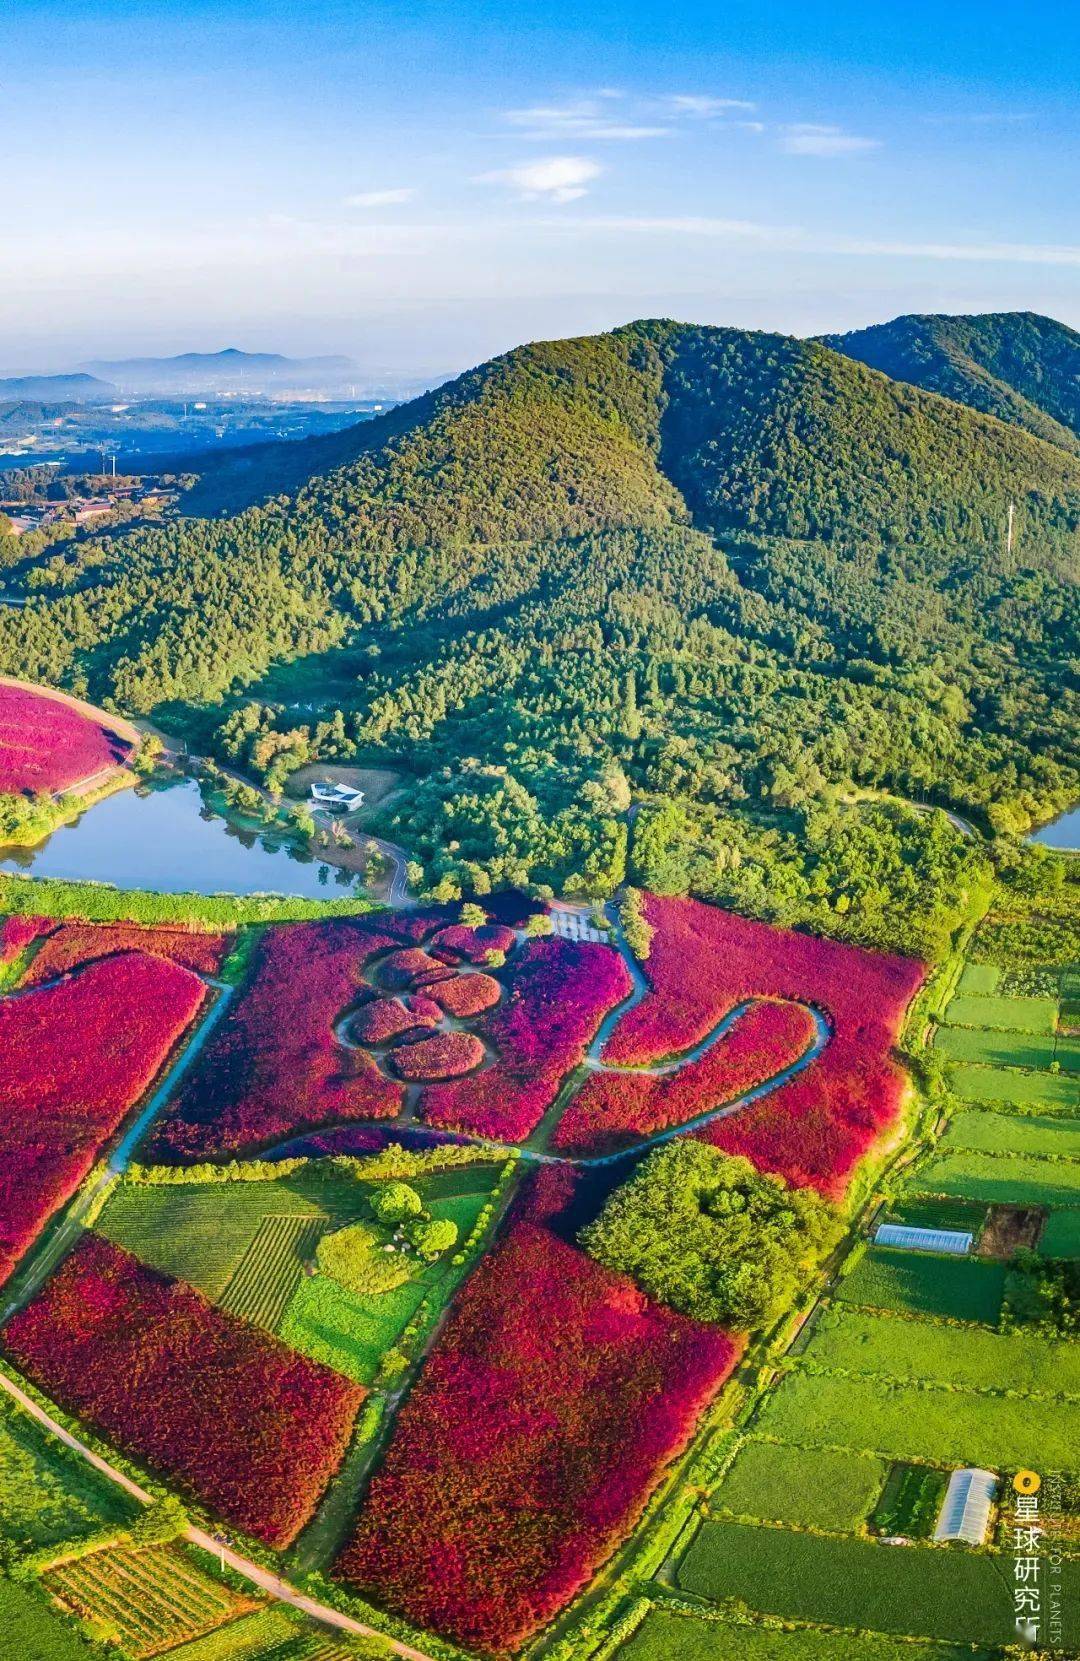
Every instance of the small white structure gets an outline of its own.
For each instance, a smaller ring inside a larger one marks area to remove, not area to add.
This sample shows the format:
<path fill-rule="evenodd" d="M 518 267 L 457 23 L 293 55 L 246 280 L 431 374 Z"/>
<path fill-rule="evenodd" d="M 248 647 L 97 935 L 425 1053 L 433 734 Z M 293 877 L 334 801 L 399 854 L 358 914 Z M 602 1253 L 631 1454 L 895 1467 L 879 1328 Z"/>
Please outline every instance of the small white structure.
<path fill-rule="evenodd" d="M 364 800 L 364 792 L 340 783 L 333 784 L 314 784 L 311 789 L 311 802 L 313 807 L 327 811 L 350 812 L 361 806 Z"/>
<path fill-rule="evenodd" d="M 875 1244 L 911 1250 L 958 1255 L 966 1255 L 970 1252 L 974 1235 L 969 1231 L 944 1230 L 884 1223 L 877 1228 L 874 1238 Z"/>
<path fill-rule="evenodd" d="M 987 1532 L 997 1480 L 995 1473 L 979 1468 L 963 1468 L 952 1472 L 933 1536 L 936 1542 L 959 1541 L 975 1547 L 982 1544 Z"/>

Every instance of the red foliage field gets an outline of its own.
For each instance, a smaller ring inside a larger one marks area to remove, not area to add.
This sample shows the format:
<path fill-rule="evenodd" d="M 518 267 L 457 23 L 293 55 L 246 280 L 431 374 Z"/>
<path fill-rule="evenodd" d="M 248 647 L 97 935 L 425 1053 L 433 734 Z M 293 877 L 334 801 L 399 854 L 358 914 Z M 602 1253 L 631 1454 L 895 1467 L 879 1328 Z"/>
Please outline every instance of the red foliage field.
<path fill-rule="evenodd" d="M 422 1094 L 421 1115 L 425 1123 L 512 1142 L 524 1140 L 554 1101 L 567 1072 L 580 1063 L 605 1014 L 629 994 L 632 985 L 622 957 L 610 946 L 551 938 L 529 941 L 515 959 L 507 995 L 498 1006 L 476 1020 L 476 1028 L 492 1045 L 499 1059 L 477 1076 L 431 1087 Z"/>
<path fill-rule="evenodd" d="M 461 1031 L 436 1034 L 395 1048 L 388 1055 L 389 1065 L 402 1079 L 414 1081 L 455 1079 L 471 1072 L 483 1062 L 485 1053 L 482 1043 L 473 1033 Z"/>
<path fill-rule="evenodd" d="M 766 1081 L 797 1061 L 813 1044 L 817 1031 L 812 1013 L 803 1005 L 770 1000 L 751 1005 L 701 1057 L 672 1073 L 597 1072 L 590 1075 L 563 1115 L 550 1146 L 556 1151 L 583 1154 L 607 1152 L 670 1126 L 683 1124 Z"/>
<path fill-rule="evenodd" d="M 380 985 L 393 990 L 409 988 L 417 989 L 450 978 L 454 971 L 419 947 L 410 947 L 393 952 L 378 966 L 377 977 Z"/>
<path fill-rule="evenodd" d="M 393 997 L 375 998 L 360 1007 L 349 1022 L 349 1036 L 356 1042 L 374 1045 L 384 1044 L 406 1032 L 420 1028 L 437 1026 L 442 1018 L 442 1011 L 437 1003 L 423 995 L 411 995 L 401 998 Z"/>
<path fill-rule="evenodd" d="M 509 953 L 516 945 L 516 937 L 512 929 L 503 925 L 490 923 L 475 927 L 458 924 L 441 930 L 431 942 L 431 947 L 454 958 L 476 964 L 484 963 L 491 952 Z"/>
<path fill-rule="evenodd" d="M 129 923 L 97 924 L 64 922 L 56 926 L 36 952 L 26 978 L 27 984 L 36 984 L 55 978 L 82 963 L 121 951 L 136 950 L 162 957 L 204 975 L 216 975 L 231 944 L 231 936 L 172 928 L 142 927 Z"/>
<path fill-rule="evenodd" d="M 0 1279 L 8 1274 L 14 1262 L 51 1215 L 73 1193 L 93 1163 L 97 1151 L 149 1086 L 205 997 L 205 987 L 191 972 L 155 957 L 130 952 L 93 963 L 56 985 L 0 999 L 0 1054 L 3 1058 L 3 1089 L 0 1104 Z"/>
<path fill-rule="evenodd" d="M 335 1575 L 411 1620 L 467 1645 L 498 1651 L 517 1646 L 568 1602 L 629 1532 L 666 1464 L 687 1444 L 701 1410 L 739 1359 L 741 1340 L 650 1303 L 627 1278 L 612 1273 L 538 1223 L 523 1218 L 474 1272 L 397 1423 L 384 1463 L 372 1482 L 351 1540 L 335 1568 Z"/>
<path fill-rule="evenodd" d="M 606 1061 L 641 1065 L 692 1046 L 734 1005 L 752 995 L 798 1000 L 820 1007 L 831 1023 L 832 1035 L 823 1053 L 797 1077 L 739 1113 L 715 1122 L 696 1134 L 728 1152 L 747 1155 L 761 1168 L 836 1197 L 859 1159 L 898 1112 L 904 1077 L 890 1055 L 908 1004 L 924 978 L 925 966 L 915 960 L 886 955 L 752 921 L 694 900 L 646 896 L 645 911 L 655 933 L 645 969 L 652 990 L 617 1026 L 605 1050 Z"/>
<path fill-rule="evenodd" d="M 189 1286 L 151 1269 L 104 1238 L 87 1232 L 41 1293 L 9 1321 L 2 1336 L 8 1353 L 35 1383 L 124 1449 L 162 1471 L 230 1523 L 272 1546 L 287 1546 L 308 1519 L 345 1450 L 364 1389 L 322 1365 L 296 1353 L 252 1324 L 219 1310 Z"/>
<path fill-rule="evenodd" d="M 335 1038 L 334 1022 L 365 988 L 360 969 L 370 956 L 398 944 L 392 918 L 346 918 L 268 928 L 257 948 L 251 974 L 153 1132 L 151 1156 L 168 1160 L 195 1160 L 260 1148 L 289 1135 L 337 1121 L 393 1117 L 401 1108 L 401 1088 L 381 1075 L 373 1059 L 362 1050 L 345 1049 Z"/>
<path fill-rule="evenodd" d="M 0 920 L 0 965 L 10 965 L 32 942 L 56 927 L 55 919 L 29 914 L 11 914 Z"/>
<path fill-rule="evenodd" d="M 471 1017 L 493 1007 L 500 999 L 502 990 L 498 981 L 483 971 L 461 975 L 453 979 L 432 985 L 429 989 L 429 997 L 450 1015 L 459 1018 Z"/>
<path fill-rule="evenodd" d="M 132 748 L 109 728 L 63 701 L 21 687 L 0 684 L 0 793 L 15 794 L 62 791 L 108 767 L 125 763 Z"/>

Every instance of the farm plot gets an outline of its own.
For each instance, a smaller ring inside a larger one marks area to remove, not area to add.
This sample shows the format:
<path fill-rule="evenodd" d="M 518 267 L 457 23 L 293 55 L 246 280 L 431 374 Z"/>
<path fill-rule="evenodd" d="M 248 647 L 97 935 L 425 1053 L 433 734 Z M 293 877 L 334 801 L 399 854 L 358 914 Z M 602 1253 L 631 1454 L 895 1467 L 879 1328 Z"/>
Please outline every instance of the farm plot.
<path fill-rule="evenodd" d="M 219 1626 L 255 1606 L 252 1599 L 244 1598 L 197 1570 L 178 1547 L 165 1546 L 138 1551 L 110 1548 L 53 1568 L 42 1576 L 44 1586 L 59 1603 L 113 1635 L 120 1648 L 135 1661 L 157 1654 Z"/>
<path fill-rule="evenodd" d="M 962 1027 L 941 1026 L 934 1035 L 933 1049 L 946 1060 L 1004 1068 L 1049 1069 L 1055 1059 L 1055 1040 L 1053 1036 L 1021 1031 L 1002 1032 Z"/>
<path fill-rule="evenodd" d="M 976 1651 L 966 1644 L 961 1647 L 922 1644 L 875 1634 L 816 1630 L 810 1627 L 778 1629 L 711 1619 L 685 1611 L 652 1607 L 641 1626 L 618 1651 L 618 1661 L 986 1661 L 986 1651 Z"/>
<path fill-rule="evenodd" d="M 0 1629 L 7 1654 L 28 1661 L 103 1661 L 100 1648 L 88 1642 L 39 1590 L 24 1586 L 0 1576 Z"/>
<path fill-rule="evenodd" d="M 1000 1314 L 1005 1282 L 1005 1266 L 975 1259 L 949 1258 L 899 1251 L 883 1247 L 871 1247 L 853 1271 L 839 1282 L 834 1295 L 838 1300 L 871 1308 L 995 1325 Z"/>
<path fill-rule="evenodd" d="M 829 1537 L 733 1523 L 706 1522 L 691 1545 L 677 1573 L 680 1586 L 688 1592 L 711 1599 L 742 1599 L 753 1608 L 780 1616 L 893 1633 L 979 1643 L 1004 1644 L 1016 1637 L 1008 1565 L 984 1554 L 939 1551 L 926 1547 L 894 1548 L 858 1539 Z M 1072 1605 L 1066 1620 L 1076 1623 L 1080 1582 L 1080 1565 L 1065 1564 L 1063 1602 Z"/>
<path fill-rule="evenodd" d="M 1004 1158 L 992 1154 L 959 1151 L 942 1153 L 921 1169 L 911 1181 L 911 1191 L 958 1196 L 992 1204 L 1027 1206 L 1068 1207 L 1080 1204 L 1080 1163 L 1015 1156 Z"/>
<path fill-rule="evenodd" d="M 1047 1219 L 1038 1248 L 1041 1254 L 1050 1258 L 1071 1259 L 1080 1257 L 1080 1208 L 1055 1210 Z"/>
<path fill-rule="evenodd" d="M 275 1332 L 301 1279 L 305 1263 L 311 1260 L 325 1224 L 322 1218 L 288 1213 L 264 1215 L 256 1234 L 218 1300 L 220 1308 Z"/>
<path fill-rule="evenodd" d="M 20 1552 L 82 1539 L 107 1524 L 126 1524 L 137 1508 L 123 1492 L 47 1432 L 5 1395 L 0 1401 L 0 1541 Z"/>
<path fill-rule="evenodd" d="M 997 964 L 968 962 L 963 969 L 956 990 L 956 997 L 990 997 L 996 993 L 1002 978 L 1002 970 Z"/>
<path fill-rule="evenodd" d="M 830 1314 L 817 1325 L 807 1359 L 817 1368 L 846 1373 L 880 1375 L 903 1380 L 932 1380 L 965 1389 L 1008 1391 L 1046 1395 L 1080 1395 L 1080 1345 L 1051 1342 L 1026 1333 L 995 1334 L 978 1327 L 963 1327 L 846 1310 Z"/>
<path fill-rule="evenodd" d="M 973 1110 L 957 1113 L 950 1122 L 940 1145 L 944 1151 L 959 1149 L 999 1154 L 1080 1160 L 1080 1121 L 1060 1117 L 1031 1115 L 1020 1116 Z"/>
<path fill-rule="evenodd" d="M 25 978 L 26 985 L 37 985 L 57 977 L 82 964 L 123 951 L 138 950 L 171 961 L 202 975 L 216 975 L 232 942 L 229 935 L 166 927 L 142 927 L 131 924 L 86 924 L 78 922 L 63 922 L 52 927 L 36 951 Z"/>
<path fill-rule="evenodd" d="M 1041 1073 L 1024 1073 L 985 1066 L 957 1065 L 949 1070 L 949 1085 L 954 1094 L 962 1101 L 977 1104 L 1011 1106 L 1019 1110 L 1033 1110 L 1044 1113 L 1059 1112 L 1074 1115 L 1080 1112 L 1080 1080 L 1070 1076 Z"/>
<path fill-rule="evenodd" d="M 126 722 L 112 723 L 106 715 L 61 694 L 4 682 L 0 682 L 0 793 L 27 794 L 59 792 L 129 760 L 138 738 Z"/>
<path fill-rule="evenodd" d="M 949 1003 L 943 1018 L 947 1025 L 967 1028 L 988 1029 L 1046 1036 L 1055 1034 L 1058 1006 L 1055 999 L 1032 997 L 1004 997 L 963 995 L 958 993 Z"/>
<path fill-rule="evenodd" d="M 857 1531 L 868 1515 L 884 1483 L 888 1465 L 876 1457 L 822 1448 L 804 1448 L 750 1439 L 743 1444 L 711 1499 L 711 1509 L 774 1523 L 842 1532 Z"/>
<path fill-rule="evenodd" d="M 790 1373 L 768 1403 L 756 1427 L 764 1435 L 799 1444 L 841 1447 L 874 1452 L 897 1459 L 979 1465 L 998 1471 L 1034 1467 L 1069 1469 L 1080 1439 L 1080 1401 L 1061 1399 L 1050 1412 L 1042 1407 L 1036 1412 L 1030 1399 L 967 1392 L 960 1399 L 948 1386 L 884 1383 L 869 1390 L 865 1378 L 801 1372 Z"/>

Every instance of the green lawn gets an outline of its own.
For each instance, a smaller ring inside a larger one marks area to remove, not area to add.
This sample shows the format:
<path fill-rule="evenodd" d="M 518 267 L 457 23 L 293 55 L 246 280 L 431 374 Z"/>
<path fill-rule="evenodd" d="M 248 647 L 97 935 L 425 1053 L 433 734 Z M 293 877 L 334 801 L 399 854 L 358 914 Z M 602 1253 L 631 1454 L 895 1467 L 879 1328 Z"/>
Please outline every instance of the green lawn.
<path fill-rule="evenodd" d="M 1080 1164 L 1020 1157 L 1005 1158 L 974 1152 L 942 1153 L 921 1169 L 912 1182 L 912 1191 L 954 1195 L 991 1203 L 1055 1207 L 1080 1205 Z"/>
<path fill-rule="evenodd" d="M 866 1379 L 796 1371 L 783 1380 L 757 1422 L 756 1429 L 763 1435 L 803 1445 L 841 1446 L 900 1459 L 976 1465 L 1007 1472 L 1021 1468 L 1072 1469 L 1080 1441 L 1080 1402 L 1059 1400 L 1050 1405 L 1021 1397 L 1005 1397 L 896 1383 L 868 1386 Z"/>
<path fill-rule="evenodd" d="M 745 1442 L 712 1498 L 712 1508 L 767 1521 L 839 1531 L 855 1531 L 867 1517 L 884 1483 L 888 1467 L 879 1459 L 818 1448 L 804 1448 L 752 1440 Z"/>
<path fill-rule="evenodd" d="M 1027 1334 L 997 1334 L 976 1326 L 967 1328 L 845 1309 L 831 1312 L 818 1325 L 805 1356 L 807 1362 L 832 1371 L 881 1374 L 897 1379 L 938 1381 L 969 1389 L 992 1389 L 1052 1395 L 1080 1394 L 1080 1344 L 1050 1342 Z"/>
<path fill-rule="evenodd" d="M 956 995 L 972 997 L 990 996 L 995 993 L 1002 977 L 1003 970 L 995 964 L 983 964 L 967 963 L 963 970 L 958 983 Z"/>
<path fill-rule="evenodd" d="M 958 993 L 949 1003 L 943 1019 L 950 1026 L 1003 1030 L 1029 1034 L 1052 1035 L 1056 1029 L 1058 1006 L 1055 998 L 972 996 Z"/>
<path fill-rule="evenodd" d="M 1080 1121 L 1058 1116 L 1014 1115 L 969 1109 L 956 1114 L 950 1122 L 940 1145 L 945 1150 L 956 1148 L 980 1151 L 1032 1156 L 1048 1156 L 1080 1160 Z"/>
<path fill-rule="evenodd" d="M 371 1383 L 385 1351 L 393 1346 L 428 1289 L 422 1281 L 413 1281 L 377 1297 L 364 1296 L 348 1291 L 328 1276 L 317 1274 L 301 1281 L 286 1311 L 278 1333 L 284 1342 L 362 1383 Z"/>
<path fill-rule="evenodd" d="M 935 1033 L 933 1044 L 935 1052 L 950 1061 L 1005 1067 L 1048 1069 L 1055 1059 L 1055 1042 L 1054 1037 L 1022 1032 L 998 1032 L 941 1025 Z"/>
<path fill-rule="evenodd" d="M 0 1539 L 22 1551 L 90 1535 L 105 1524 L 126 1522 L 138 1508 L 116 1487 L 40 1427 L 37 1422 L 5 1397 L 0 1400 Z"/>
<path fill-rule="evenodd" d="M 929 1547 L 895 1547 L 854 1539 L 840 1539 L 732 1523 L 709 1522 L 703 1526 L 679 1568 L 679 1583 L 686 1591 L 714 1599 L 739 1598 L 755 1609 L 783 1616 L 974 1643 L 1006 1643 L 1014 1636 L 1011 1561 L 969 1552 L 936 1550 Z M 1063 1565 L 1063 1596 L 1066 1642 L 1074 1642 L 1080 1610 L 1080 1561 Z"/>
<path fill-rule="evenodd" d="M 1034 1107 L 1045 1112 L 1062 1112 L 1074 1114 L 1080 1112 L 1080 1081 L 1063 1075 L 1003 1071 L 992 1067 L 967 1065 L 958 1065 L 949 1070 L 949 1084 L 955 1095 L 965 1102 L 1010 1105 L 1020 1108 Z"/>
<path fill-rule="evenodd" d="M 92 1646 L 78 1634 L 72 1621 L 61 1616 L 41 1590 L 21 1585 L 0 1577 L 0 1628 L 3 1634 L 3 1655 L 19 1661 L 102 1661 L 103 1650 Z"/>
<path fill-rule="evenodd" d="M 915 1644 L 886 1637 L 815 1631 L 809 1628 L 786 1631 L 735 1625 L 654 1607 L 632 1637 L 617 1651 L 618 1661 L 985 1661 L 985 1652 L 950 1646 Z"/>
<path fill-rule="evenodd" d="M 1080 1208 L 1058 1210 L 1052 1213 L 1047 1220 L 1038 1248 L 1041 1253 L 1047 1257 L 1068 1258 L 1080 1258 Z"/>
<path fill-rule="evenodd" d="M 872 1246 L 852 1273 L 839 1282 L 834 1295 L 837 1300 L 883 1309 L 993 1324 L 999 1319 L 1006 1271 L 1001 1264 L 973 1259 L 940 1257 Z"/>

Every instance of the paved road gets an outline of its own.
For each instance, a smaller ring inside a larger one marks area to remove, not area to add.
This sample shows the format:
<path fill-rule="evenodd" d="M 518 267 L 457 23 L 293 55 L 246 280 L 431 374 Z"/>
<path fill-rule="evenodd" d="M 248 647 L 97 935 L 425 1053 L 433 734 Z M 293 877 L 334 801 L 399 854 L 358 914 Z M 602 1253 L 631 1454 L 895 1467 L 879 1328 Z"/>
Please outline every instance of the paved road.
<path fill-rule="evenodd" d="M 183 1537 L 190 1543 L 228 1564 L 235 1572 L 272 1597 L 289 1604 L 316 1620 L 343 1632 L 378 1640 L 406 1661 L 433 1661 L 426 1653 L 311 1598 L 270 1571 L 247 1559 L 200 1528 L 193 1525 L 187 1528 Z M 81 1441 L 49 1414 L 22 1388 L 0 1370 L 0 1388 L 34 1419 L 100 1473 L 120 1487 L 138 1502 L 147 1505 L 154 1503 L 154 1496 L 118 1468 Z"/>

